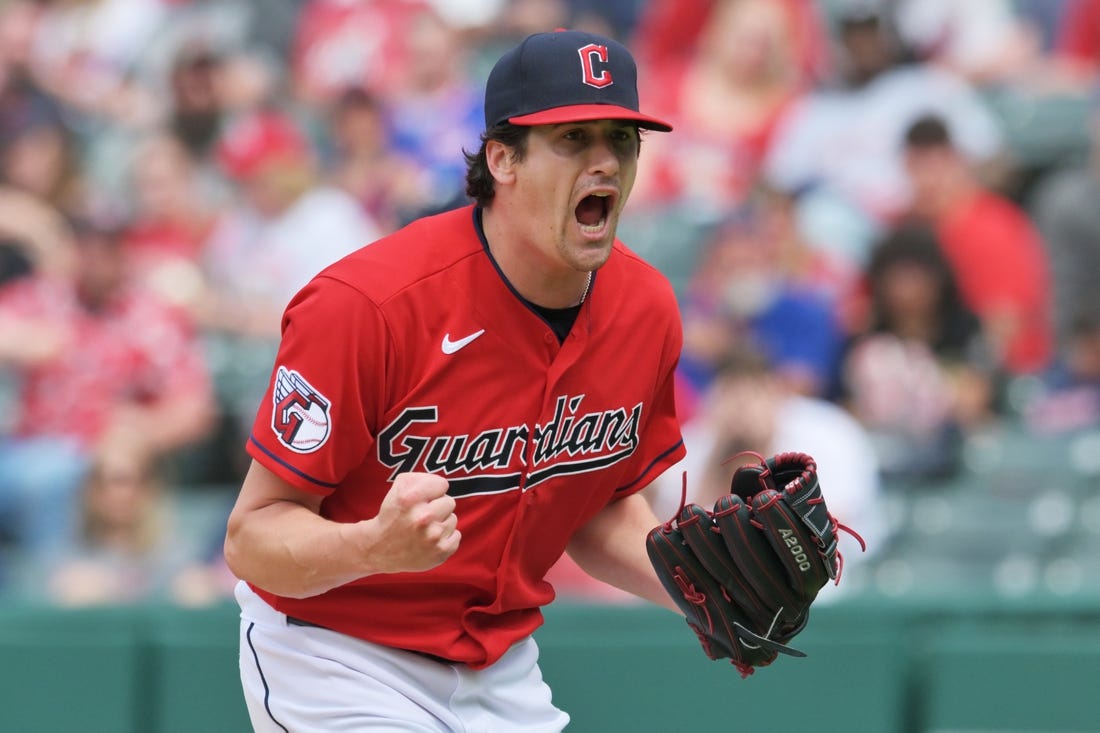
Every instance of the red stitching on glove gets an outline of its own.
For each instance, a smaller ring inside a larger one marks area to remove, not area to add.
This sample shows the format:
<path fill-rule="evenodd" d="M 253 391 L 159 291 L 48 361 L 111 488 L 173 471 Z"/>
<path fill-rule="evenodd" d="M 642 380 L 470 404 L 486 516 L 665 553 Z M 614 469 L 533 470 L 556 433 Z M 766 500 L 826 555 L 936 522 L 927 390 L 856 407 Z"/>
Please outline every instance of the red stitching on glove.
<path fill-rule="evenodd" d="M 715 659 L 717 655 L 715 653 L 708 637 L 695 625 L 689 621 L 688 625 L 696 635 L 701 646 L 708 657 Z"/>
<path fill-rule="evenodd" d="M 713 633 L 714 626 L 708 609 L 706 605 L 706 596 L 687 581 L 687 575 L 681 566 L 675 566 L 674 571 L 673 578 L 681 592 L 683 596 L 688 602 L 701 608 L 706 620 L 708 632 Z"/>
<path fill-rule="evenodd" d="M 762 511 L 770 508 L 780 501 L 782 495 L 776 493 L 771 495 L 769 499 L 759 507 L 756 511 Z"/>

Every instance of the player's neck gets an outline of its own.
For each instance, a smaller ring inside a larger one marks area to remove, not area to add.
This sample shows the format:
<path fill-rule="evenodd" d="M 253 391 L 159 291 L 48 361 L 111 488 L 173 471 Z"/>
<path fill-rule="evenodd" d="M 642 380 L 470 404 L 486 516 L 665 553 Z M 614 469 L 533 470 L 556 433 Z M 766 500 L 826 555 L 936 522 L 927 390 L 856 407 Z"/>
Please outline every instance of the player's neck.
<path fill-rule="evenodd" d="M 522 227 L 513 227 L 500 216 L 486 207 L 482 212 L 482 228 L 491 256 L 506 279 L 523 298 L 536 305 L 553 309 L 568 308 L 581 304 L 587 296 L 591 283 L 592 273 L 580 271 L 566 267 L 544 254 L 542 249 L 535 244 L 523 241 Z"/>

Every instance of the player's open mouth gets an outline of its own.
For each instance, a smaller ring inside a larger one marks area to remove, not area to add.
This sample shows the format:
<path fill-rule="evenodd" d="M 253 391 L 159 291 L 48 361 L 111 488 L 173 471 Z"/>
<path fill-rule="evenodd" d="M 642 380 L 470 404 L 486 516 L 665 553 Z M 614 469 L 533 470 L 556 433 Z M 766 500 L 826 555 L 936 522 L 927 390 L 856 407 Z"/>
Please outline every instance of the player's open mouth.
<path fill-rule="evenodd" d="M 590 235 L 601 235 L 605 228 L 613 205 L 614 199 L 610 192 L 598 192 L 584 197 L 575 208 L 575 215 L 583 233 Z"/>

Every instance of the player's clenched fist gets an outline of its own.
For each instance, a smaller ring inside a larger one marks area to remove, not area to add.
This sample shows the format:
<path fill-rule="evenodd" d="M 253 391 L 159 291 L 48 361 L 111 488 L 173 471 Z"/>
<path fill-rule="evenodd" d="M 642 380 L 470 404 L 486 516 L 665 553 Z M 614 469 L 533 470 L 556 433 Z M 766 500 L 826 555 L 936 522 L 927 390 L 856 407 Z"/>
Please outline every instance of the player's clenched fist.
<path fill-rule="evenodd" d="M 398 475 L 381 504 L 378 514 L 366 523 L 371 525 L 373 538 L 370 561 L 376 572 L 384 573 L 425 571 L 441 564 L 457 550 L 461 537 L 457 528 L 456 501 L 446 493 L 449 485 L 446 479 L 432 474 L 411 472 Z"/>

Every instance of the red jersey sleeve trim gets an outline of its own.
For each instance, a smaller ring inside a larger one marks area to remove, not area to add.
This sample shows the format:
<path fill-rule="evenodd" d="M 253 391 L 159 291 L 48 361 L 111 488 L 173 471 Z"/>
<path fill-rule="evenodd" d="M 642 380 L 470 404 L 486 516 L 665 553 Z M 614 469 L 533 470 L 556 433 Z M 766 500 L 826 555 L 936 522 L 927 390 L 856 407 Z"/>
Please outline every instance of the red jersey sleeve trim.
<path fill-rule="evenodd" d="M 333 489 L 337 488 L 339 484 L 322 481 L 311 476 L 303 472 L 285 461 L 261 444 L 254 436 L 250 435 L 249 440 L 250 446 L 257 450 L 284 470 L 288 471 L 301 478 L 315 485 L 328 489 Z"/>
<path fill-rule="evenodd" d="M 621 497 L 645 487 L 650 482 L 646 480 L 656 466 L 666 460 L 671 456 L 684 453 L 684 443 L 682 439 L 654 458 L 634 480 L 614 490 L 614 496 Z M 675 460 L 669 462 L 670 466 Z"/>

